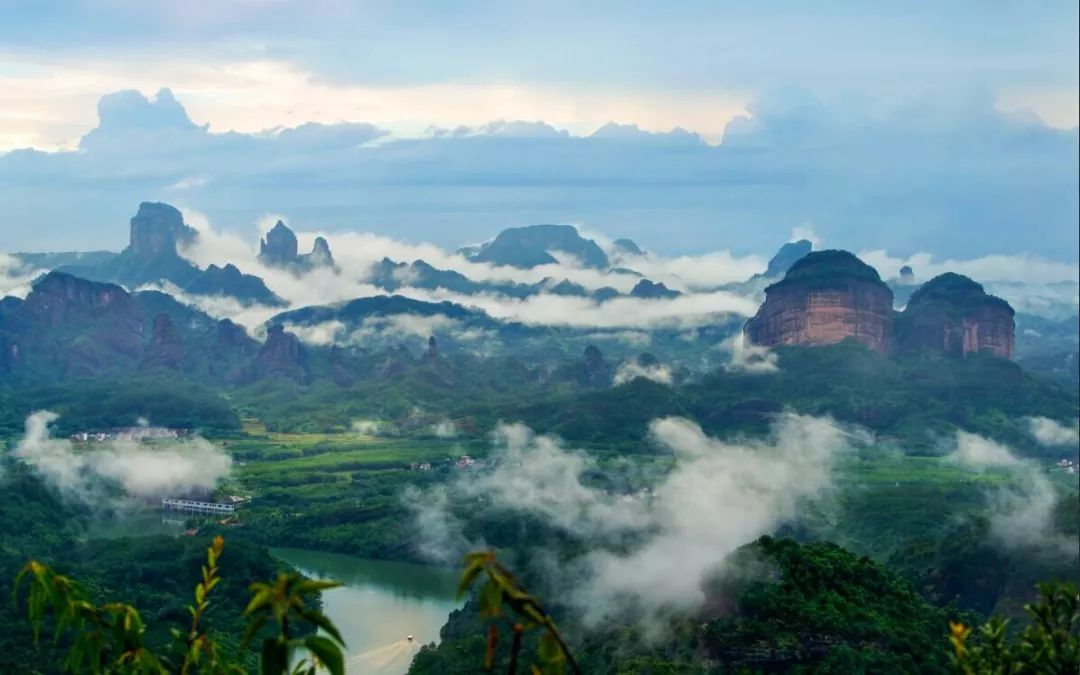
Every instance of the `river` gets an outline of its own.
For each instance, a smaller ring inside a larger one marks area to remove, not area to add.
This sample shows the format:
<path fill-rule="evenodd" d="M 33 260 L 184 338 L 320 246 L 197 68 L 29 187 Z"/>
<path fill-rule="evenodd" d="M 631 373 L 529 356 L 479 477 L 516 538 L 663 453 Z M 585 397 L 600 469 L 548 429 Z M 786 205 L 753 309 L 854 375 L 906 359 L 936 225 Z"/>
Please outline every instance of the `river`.
<path fill-rule="evenodd" d="M 450 612 L 459 605 L 454 598 L 459 573 L 453 570 L 406 563 L 363 559 L 345 555 L 292 548 L 271 548 L 271 554 L 313 578 L 330 578 L 343 582 L 343 587 L 323 592 L 324 612 L 338 627 L 347 645 L 347 672 L 353 675 L 403 675 L 420 645 L 438 641 L 440 630 Z"/>

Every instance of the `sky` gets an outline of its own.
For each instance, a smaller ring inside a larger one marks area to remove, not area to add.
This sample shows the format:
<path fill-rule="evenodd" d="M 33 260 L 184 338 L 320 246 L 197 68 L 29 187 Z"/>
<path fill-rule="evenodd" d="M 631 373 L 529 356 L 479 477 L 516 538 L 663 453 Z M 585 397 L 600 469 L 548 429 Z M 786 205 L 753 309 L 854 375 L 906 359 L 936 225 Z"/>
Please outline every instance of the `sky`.
<path fill-rule="evenodd" d="M 243 0 L 0 2 L 0 230 L 6 251 L 121 247 L 139 200 L 158 199 L 206 212 L 217 226 L 250 233 L 265 212 L 284 213 L 310 230 L 360 230 L 453 246 L 488 238 L 505 226 L 565 221 L 616 237 L 631 236 L 647 247 L 671 255 L 723 248 L 743 253 L 769 253 L 795 229 L 811 230 L 829 246 L 967 257 L 1022 251 L 1071 262 L 1077 255 L 1078 10 L 1075 2 L 804 3 L 784 2 L 379 2 Z"/>

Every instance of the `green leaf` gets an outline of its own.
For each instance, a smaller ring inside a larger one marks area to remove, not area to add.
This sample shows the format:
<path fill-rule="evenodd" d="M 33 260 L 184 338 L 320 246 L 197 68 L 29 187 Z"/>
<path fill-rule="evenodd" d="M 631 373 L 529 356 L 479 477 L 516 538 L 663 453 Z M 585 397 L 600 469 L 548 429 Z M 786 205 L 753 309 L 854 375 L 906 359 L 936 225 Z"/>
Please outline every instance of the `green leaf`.
<path fill-rule="evenodd" d="M 457 598 L 461 599 L 465 594 L 476 578 L 483 570 L 483 566 L 482 561 L 472 561 L 464 571 L 460 580 L 457 591 Z"/>
<path fill-rule="evenodd" d="M 316 635 L 305 638 L 304 643 L 305 647 L 318 658 L 327 669 L 331 675 L 344 675 L 344 656 L 339 646 L 331 640 L 325 637 Z"/>
<path fill-rule="evenodd" d="M 341 582 L 333 580 L 312 580 L 308 579 L 298 583 L 295 590 L 296 594 L 306 594 L 330 589 L 339 587 L 343 585 Z"/>
<path fill-rule="evenodd" d="M 301 617 L 331 636 L 339 643 L 345 647 L 345 642 L 337 628 L 330 620 L 330 619 L 321 613 L 316 611 L 305 611 L 301 613 Z"/>
<path fill-rule="evenodd" d="M 288 664 L 288 651 L 286 645 L 275 638 L 268 638 L 263 644 L 261 652 L 260 665 L 260 673 L 263 675 L 280 675 L 286 672 Z"/>
<path fill-rule="evenodd" d="M 551 663 L 562 661 L 565 657 L 562 649 L 551 633 L 545 632 L 540 638 L 538 648 L 538 653 L 542 662 Z"/>
<path fill-rule="evenodd" d="M 481 612 L 484 616 L 492 617 L 496 617 L 501 614 L 502 594 L 500 587 L 490 580 L 482 588 L 479 599 Z"/>
<path fill-rule="evenodd" d="M 266 615 L 258 615 L 249 621 L 241 642 L 241 646 L 246 649 L 260 629 L 265 625 L 268 619 Z"/>

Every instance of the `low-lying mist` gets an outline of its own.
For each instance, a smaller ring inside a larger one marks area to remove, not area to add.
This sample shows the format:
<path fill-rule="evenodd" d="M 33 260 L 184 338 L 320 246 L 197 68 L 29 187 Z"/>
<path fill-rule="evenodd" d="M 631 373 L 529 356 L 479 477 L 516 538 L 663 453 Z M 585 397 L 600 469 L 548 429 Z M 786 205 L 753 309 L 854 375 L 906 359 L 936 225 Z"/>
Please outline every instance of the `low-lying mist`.
<path fill-rule="evenodd" d="M 454 515 L 454 503 L 467 503 L 471 514 L 483 503 L 485 508 L 537 519 L 546 525 L 588 543 L 588 551 L 560 564 L 559 583 L 573 585 L 560 596 L 574 599 L 586 621 L 595 623 L 615 613 L 639 617 L 646 623 L 667 613 L 693 610 L 705 601 L 704 581 L 722 570 L 730 553 L 797 515 L 799 505 L 831 489 L 833 461 L 848 445 L 852 435 L 828 419 L 786 413 L 776 419 L 767 438 L 726 441 L 710 437 L 694 422 L 676 416 L 654 420 L 649 427 L 655 445 L 673 454 L 674 466 L 648 489 L 625 493 L 593 486 L 586 477 L 599 469 L 596 459 L 583 451 L 564 447 L 558 438 L 537 434 L 522 424 L 503 424 L 495 431 L 490 471 L 463 471 L 450 484 L 427 491 L 406 494 L 428 555 L 437 560 L 455 561 L 464 550 L 485 545 L 466 538 L 464 523 Z"/>
<path fill-rule="evenodd" d="M 25 423 L 25 433 L 12 452 L 13 457 L 31 467 L 46 481 L 66 496 L 94 506 L 101 506 L 114 497 L 145 500 L 209 492 L 228 476 L 231 468 L 231 458 L 207 440 L 197 437 L 173 440 L 159 444 L 143 444 L 136 440 L 113 439 L 89 444 L 84 450 L 67 438 L 53 438 L 49 426 L 60 417 L 51 411 L 38 411 L 28 416 Z"/>

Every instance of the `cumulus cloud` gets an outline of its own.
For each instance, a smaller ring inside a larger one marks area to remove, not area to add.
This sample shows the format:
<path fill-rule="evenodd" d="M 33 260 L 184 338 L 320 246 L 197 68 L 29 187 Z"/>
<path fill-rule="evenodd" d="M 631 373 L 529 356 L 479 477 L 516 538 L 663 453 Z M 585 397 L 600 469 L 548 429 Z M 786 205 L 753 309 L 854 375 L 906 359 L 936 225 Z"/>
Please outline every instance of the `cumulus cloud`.
<path fill-rule="evenodd" d="M 729 359 L 723 367 L 729 371 L 764 374 L 779 372 L 779 356 L 766 347 L 755 345 L 747 341 L 745 335 L 740 331 L 718 345 L 719 350 L 729 353 Z"/>
<path fill-rule="evenodd" d="M 637 360 L 628 360 L 619 364 L 614 375 L 613 382 L 616 386 L 630 381 L 636 378 L 641 377 L 664 384 L 671 385 L 673 378 L 670 368 L 662 364 L 643 364 Z"/>
<path fill-rule="evenodd" d="M 965 467 L 978 471 L 993 469 L 1005 469 L 1011 472 L 1013 484 L 999 489 L 989 495 L 991 533 L 997 541 L 1007 548 L 1041 551 L 1073 557 L 1077 556 L 1077 540 L 1058 531 L 1053 520 L 1059 494 L 1042 469 L 1031 462 L 1016 457 L 1008 447 L 975 434 L 959 431 L 956 438 L 956 449 L 946 458 Z"/>
<path fill-rule="evenodd" d="M 0 298 L 7 296 L 13 296 L 23 298 L 29 293 L 33 280 L 46 271 L 26 265 L 18 259 L 6 253 L 0 252 Z"/>
<path fill-rule="evenodd" d="M 1071 427 L 1067 427 L 1050 418 L 1042 417 L 1032 417 L 1028 419 L 1030 433 L 1040 445 L 1070 447 L 1075 449 L 1080 442 L 1080 424 L 1075 424 Z"/>
<path fill-rule="evenodd" d="M 1035 255 L 1023 253 L 989 255 L 977 258 L 965 259 L 950 258 L 939 260 L 931 253 L 921 252 L 905 257 L 895 257 L 880 249 L 859 252 L 858 257 L 878 270 L 884 278 L 897 277 L 901 267 L 905 265 L 911 266 L 918 281 L 926 281 L 947 271 L 965 275 L 981 283 L 1004 282 L 1026 282 L 1036 284 L 1050 284 L 1060 282 L 1076 282 L 1080 276 L 1080 264 L 1056 261 Z"/>
<path fill-rule="evenodd" d="M 633 238 L 662 226 L 664 237 L 641 244 L 668 255 L 731 245 L 737 235 L 740 250 L 772 251 L 798 223 L 810 223 L 828 242 L 857 250 L 878 247 L 909 252 L 912 240 L 951 257 L 1020 250 L 1067 261 L 1076 249 L 1076 132 L 1023 121 L 997 111 L 990 97 L 961 92 L 899 103 L 817 98 L 804 91 L 764 91 L 746 112 L 727 123 L 720 146 L 688 141 L 689 134 L 606 134 L 598 136 L 504 133 L 509 124 L 469 134 L 388 139 L 379 128 L 345 123 L 258 133 L 215 133 L 191 122 L 175 97 L 161 93 L 152 100 L 128 92 L 102 108 L 99 126 L 79 152 L 16 151 L 0 155 L 0 202 L 19 204 L 18 248 L 44 247 L 59 237 L 72 237 L 75 248 L 100 245 L 105 232 L 119 245 L 131 206 L 140 199 L 190 198 L 230 227 L 242 228 L 269 205 L 298 217 L 309 230 L 376 229 L 383 233 L 402 232 L 447 246 L 485 238 L 506 225 L 545 222 L 574 222 Z M 692 262 L 679 274 L 690 287 L 708 287 L 723 276 L 745 277 L 722 257 Z M 271 64 L 259 63 L 249 72 L 264 75 Z M 855 202 L 835 199 L 839 192 L 860 196 Z M 251 97 L 232 97 L 229 106 L 241 105 Z M 973 236 L 987 230 L 999 234 L 992 239 Z"/>
<path fill-rule="evenodd" d="M 134 440 L 113 440 L 93 445 L 87 450 L 77 451 L 69 439 L 51 437 L 49 425 L 59 417 L 51 411 L 37 411 L 26 419 L 24 437 L 14 446 L 13 456 L 32 467 L 46 480 L 65 494 L 89 502 L 104 494 L 103 489 L 120 488 L 127 497 L 147 499 L 186 495 L 195 492 L 203 493 L 213 490 L 230 472 L 231 458 L 205 439 L 196 437 L 150 446 Z"/>
<path fill-rule="evenodd" d="M 455 437 L 457 434 L 457 430 L 455 424 L 450 419 L 443 419 L 432 425 L 432 433 L 439 438 L 443 438 L 446 439 Z"/>
<path fill-rule="evenodd" d="M 363 436 L 378 436 L 384 434 L 387 426 L 385 422 L 378 420 L 354 420 L 351 425 L 353 432 Z"/>
<path fill-rule="evenodd" d="M 430 552 L 453 557 L 462 545 L 477 545 L 464 539 L 462 523 L 447 515 L 453 500 L 474 504 L 481 497 L 493 508 L 528 515 L 590 542 L 590 551 L 568 565 L 582 575 L 575 593 L 588 620 L 599 620 L 614 612 L 630 612 L 642 617 L 697 607 L 704 600 L 703 581 L 722 568 L 729 553 L 796 515 L 800 504 L 830 488 L 833 458 L 848 444 L 848 434 L 826 419 L 787 414 L 777 419 L 768 437 L 730 442 L 708 437 L 694 422 L 674 417 L 655 420 L 649 425 L 654 442 L 673 453 L 675 466 L 648 490 L 633 493 L 604 490 L 590 484 L 585 475 L 597 471 L 596 460 L 584 451 L 567 448 L 555 437 L 537 435 L 521 424 L 503 425 L 496 430 L 491 471 L 469 472 L 431 494 L 413 493 L 408 499 Z M 625 534 L 635 535 L 627 549 Z"/>
<path fill-rule="evenodd" d="M 1022 461 L 1013 455 L 1011 450 L 1006 446 L 973 433 L 958 431 L 956 437 L 956 449 L 947 456 L 948 460 L 959 464 L 965 467 L 979 470 L 996 467 L 1019 467 L 1023 465 Z"/>

